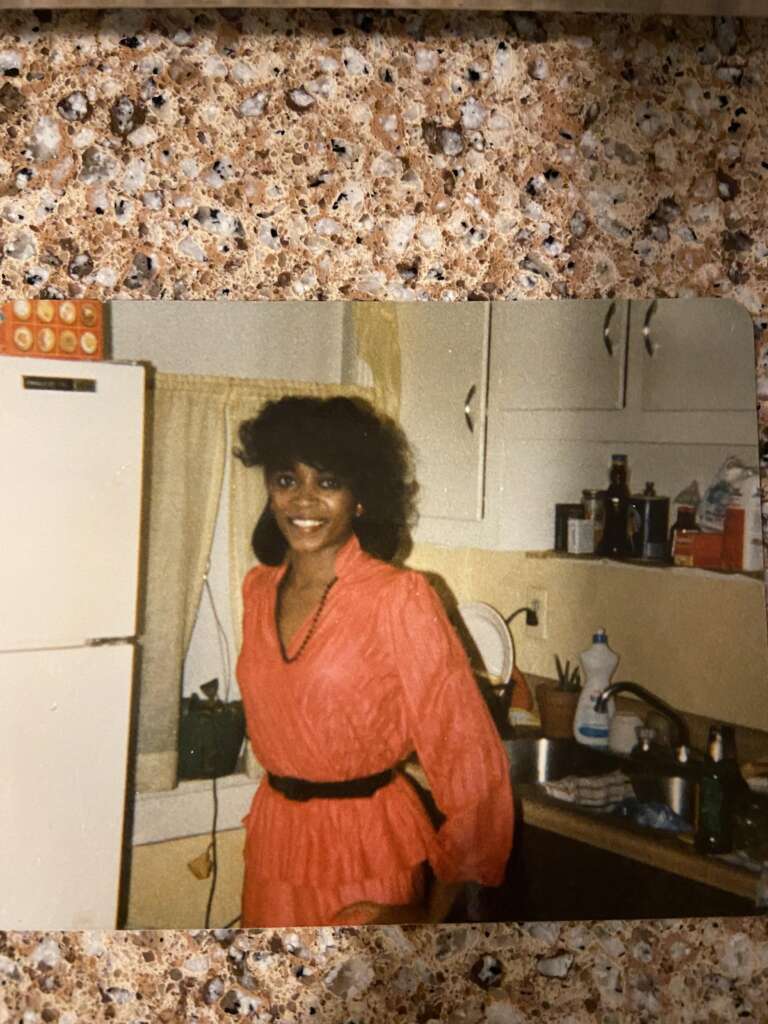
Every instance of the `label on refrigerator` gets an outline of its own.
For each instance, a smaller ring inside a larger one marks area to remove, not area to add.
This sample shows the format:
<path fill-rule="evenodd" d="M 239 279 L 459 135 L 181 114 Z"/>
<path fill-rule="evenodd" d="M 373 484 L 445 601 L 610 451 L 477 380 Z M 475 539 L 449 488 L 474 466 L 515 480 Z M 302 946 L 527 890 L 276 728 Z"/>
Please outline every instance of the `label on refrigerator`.
<path fill-rule="evenodd" d="M 52 391 L 87 392 L 96 392 L 96 381 L 89 378 L 56 377 L 35 375 L 33 376 L 23 375 L 23 386 L 25 390 Z"/>

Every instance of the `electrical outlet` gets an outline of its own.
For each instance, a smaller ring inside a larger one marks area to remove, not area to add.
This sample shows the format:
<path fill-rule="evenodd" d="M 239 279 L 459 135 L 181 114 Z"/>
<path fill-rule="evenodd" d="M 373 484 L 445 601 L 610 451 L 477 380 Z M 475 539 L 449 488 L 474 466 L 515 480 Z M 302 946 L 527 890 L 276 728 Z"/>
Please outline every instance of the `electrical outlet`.
<path fill-rule="evenodd" d="M 548 639 L 548 612 L 547 591 L 539 588 L 533 588 L 528 591 L 526 602 L 527 606 L 535 610 L 538 618 L 538 626 L 526 625 L 526 634 L 531 637 L 543 640 Z"/>

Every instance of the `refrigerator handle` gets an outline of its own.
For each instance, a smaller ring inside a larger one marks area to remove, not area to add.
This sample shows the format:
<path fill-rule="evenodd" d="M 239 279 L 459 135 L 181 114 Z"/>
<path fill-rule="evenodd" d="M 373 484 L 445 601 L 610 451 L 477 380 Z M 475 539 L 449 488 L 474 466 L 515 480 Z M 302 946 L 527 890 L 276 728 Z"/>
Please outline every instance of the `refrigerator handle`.
<path fill-rule="evenodd" d="M 141 643 L 142 638 L 138 636 L 134 635 L 133 636 L 117 637 L 108 637 L 90 638 L 85 640 L 85 646 L 94 647 L 98 647 L 111 645 L 132 644 L 137 645 Z"/>

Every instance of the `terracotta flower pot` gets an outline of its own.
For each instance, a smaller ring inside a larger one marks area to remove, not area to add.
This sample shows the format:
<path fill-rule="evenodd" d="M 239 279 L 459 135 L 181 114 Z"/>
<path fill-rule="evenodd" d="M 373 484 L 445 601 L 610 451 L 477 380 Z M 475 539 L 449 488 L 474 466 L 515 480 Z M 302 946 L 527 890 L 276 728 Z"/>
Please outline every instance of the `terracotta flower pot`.
<path fill-rule="evenodd" d="M 572 692 L 560 690 L 552 683 L 540 683 L 536 689 L 536 694 L 538 709 L 544 735 L 549 738 L 573 738 L 573 722 L 580 692 Z"/>

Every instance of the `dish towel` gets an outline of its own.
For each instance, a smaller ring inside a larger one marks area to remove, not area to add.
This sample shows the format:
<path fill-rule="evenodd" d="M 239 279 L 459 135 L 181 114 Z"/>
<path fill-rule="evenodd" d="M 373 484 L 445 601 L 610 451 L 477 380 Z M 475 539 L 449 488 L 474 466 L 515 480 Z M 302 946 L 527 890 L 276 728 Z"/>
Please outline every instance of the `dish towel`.
<path fill-rule="evenodd" d="M 585 777 L 572 775 L 556 781 L 545 783 L 544 787 L 547 794 L 558 800 L 607 811 L 611 810 L 624 799 L 634 796 L 634 791 L 629 780 L 619 769 L 607 774 Z"/>

